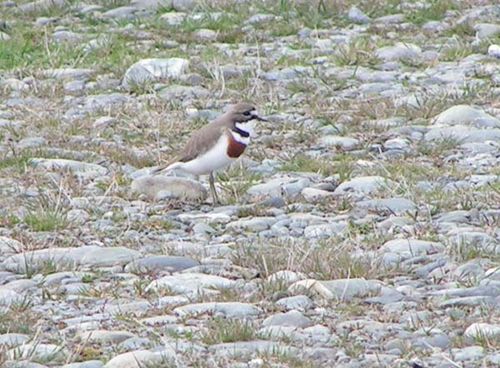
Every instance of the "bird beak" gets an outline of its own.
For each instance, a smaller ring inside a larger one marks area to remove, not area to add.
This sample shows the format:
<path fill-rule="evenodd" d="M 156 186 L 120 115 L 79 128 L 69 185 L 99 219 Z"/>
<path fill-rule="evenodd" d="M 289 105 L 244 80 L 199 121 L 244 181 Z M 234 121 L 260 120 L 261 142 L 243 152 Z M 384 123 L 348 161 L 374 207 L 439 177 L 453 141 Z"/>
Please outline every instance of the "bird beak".
<path fill-rule="evenodd" d="M 266 119 L 259 116 L 255 114 L 256 115 L 252 115 L 253 119 L 255 119 L 259 121 L 267 122 L 270 121 Z"/>

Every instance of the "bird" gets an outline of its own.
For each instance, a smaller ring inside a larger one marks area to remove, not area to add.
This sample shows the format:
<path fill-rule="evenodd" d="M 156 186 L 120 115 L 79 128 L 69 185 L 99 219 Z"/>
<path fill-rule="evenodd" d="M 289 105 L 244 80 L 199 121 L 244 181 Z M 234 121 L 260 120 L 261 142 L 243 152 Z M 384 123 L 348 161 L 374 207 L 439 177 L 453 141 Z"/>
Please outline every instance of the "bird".
<path fill-rule="evenodd" d="M 255 120 L 267 122 L 268 120 L 258 115 L 257 111 L 253 104 L 240 102 L 229 106 L 226 112 L 211 122 L 205 125 L 192 133 L 189 139 L 179 154 L 167 164 L 159 167 L 152 171 L 153 175 L 163 172 L 167 172 L 177 169 L 196 175 L 209 175 L 210 190 L 213 204 L 218 204 L 219 202 L 215 186 L 214 172 L 227 166 L 243 154 L 250 141 L 251 121 Z"/>

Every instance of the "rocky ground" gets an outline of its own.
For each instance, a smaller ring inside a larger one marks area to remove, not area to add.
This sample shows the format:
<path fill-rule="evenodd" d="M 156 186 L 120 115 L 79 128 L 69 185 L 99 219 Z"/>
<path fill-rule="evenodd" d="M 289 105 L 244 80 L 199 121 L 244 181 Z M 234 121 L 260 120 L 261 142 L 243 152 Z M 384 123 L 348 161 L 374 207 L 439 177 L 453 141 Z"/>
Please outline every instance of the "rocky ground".
<path fill-rule="evenodd" d="M 499 367 L 500 351 L 500 6 L 494 1 L 363 1 L 354 6 L 348 1 L 293 2 L 289 1 L 102 0 L 85 2 L 60 0 L 14 1 L 0 2 L 0 367 L 130 368 L 181 367 Z M 150 169 L 169 160 L 194 130 L 221 113 L 229 102 L 251 100 L 270 121 L 256 125 L 257 136 L 243 158 L 217 177 L 222 206 L 211 206 L 206 178 L 149 176 Z"/>

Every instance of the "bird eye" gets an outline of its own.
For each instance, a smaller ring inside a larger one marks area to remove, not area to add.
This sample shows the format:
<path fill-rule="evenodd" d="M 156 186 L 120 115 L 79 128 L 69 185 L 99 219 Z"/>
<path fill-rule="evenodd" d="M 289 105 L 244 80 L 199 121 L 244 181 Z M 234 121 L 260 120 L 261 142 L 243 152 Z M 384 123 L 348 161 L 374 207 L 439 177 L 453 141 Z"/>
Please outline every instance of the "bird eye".
<path fill-rule="evenodd" d="M 247 116 L 251 115 L 251 112 L 250 111 L 246 111 L 242 114 L 245 116 Z"/>

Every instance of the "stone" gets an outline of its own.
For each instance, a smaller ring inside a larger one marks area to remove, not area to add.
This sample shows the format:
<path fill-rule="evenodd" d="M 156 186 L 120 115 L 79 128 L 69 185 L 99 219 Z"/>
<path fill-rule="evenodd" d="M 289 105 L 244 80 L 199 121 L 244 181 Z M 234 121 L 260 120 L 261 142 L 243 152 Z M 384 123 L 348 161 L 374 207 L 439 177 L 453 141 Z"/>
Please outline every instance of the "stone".
<path fill-rule="evenodd" d="M 94 330 L 90 331 L 83 332 L 78 335 L 80 341 L 91 343 L 102 344 L 111 344 L 115 345 L 127 339 L 136 336 L 128 331 L 121 331 L 115 330 L 111 331 L 105 330 Z"/>
<path fill-rule="evenodd" d="M 67 355 L 67 351 L 60 346 L 54 344 L 34 343 L 28 343 L 18 346 L 13 349 L 7 351 L 7 356 L 9 359 L 24 360 L 22 359 L 40 360 L 49 361 L 62 358 Z"/>
<path fill-rule="evenodd" d="M 199 3 L 197 0 L 173 0 L 172 3 L 172 8 L 177 11 L 191 11 L 195 9 Z"/>
<path fill-rule="evenodd" d="M 7 41 L 11 39 L 11 36 L 6 33 L 0 31 L 0 41 Z"/>
<path fill-rule="evenodd" d="M 493 38 L 498 35 L 500 35 L 500 25 L 496 24 L 488 23 L 479 23 L 474 26 L 474 30 L 476 31 L 476 39 L 481 40 L 489 38 Z"/>
<path fill-rule="evenodd" d="M 110 360 L 105 364 L 104 368 L 141 368 L 145 366 L 158 365 L 164 362 L 165 358 L 170 356 L 163 352 L 153 352 L 146 350 L 137 350 L 135 351 L 129 352 L 122 354 L 116 356 Z"/>
<path fill-rule="evenodd" d="M 38 0 L 26 3 L 18 5 L 18 10 L 23 13 L 32 13 L 47 10 L 51 8 L 59 8 L 64 6 L 67 4 L 66 0 Z"/>
<path fill-rule="evenodd" d="M 484 348 L 480 346 L 470 346 L 465 348 L 457 349 L 451 349 L 451 353 L 453 360 L 457 362 L 470 361 L 474 361 L 476 362 L 482 359 L 484 355 Z"/>
<path fill-rule="evenodd" d="M 361 24 L 365 24 L 370 22 L 371 20 L 368 16 L 355 6 L 351 6 L 351 7 L 348 12 L 348 19 L 355 23 Z"/>
<path fill-rule="evenodd" d="M 166 8 L 167 9 L 172 7 L 173 0 L 131 0 L 130 5 L 136 8 L 140 9 L 157 10 L 162 8 Z"/>
<path fill-rule="evenodd" d="M 426 141 L 441 141 L 447 139 L 452 139 L 461 144 L 468 143 L 481 143 L 487 141 L 500 141 L 500 129 L 478 129 L 474 127 L 462 125 L 455 125 L 453 126 L 449 126 L 432 128 L 426 133 L 424 137 Z"/>
<path fill-rule="evenodd" d="M 266 230 L 270 228 L 276 221 L 276 219 L 272 217 L 255 217 L 250 219 L 242 219 L 232 222 L 227 225 L 227 228 L 237 231 L 245 231 L 258 232 Z"/>
<path fill-rule="evenodd" d="M 262 322 L 263 326 L 283 326 L 290 327 L 305 328 L 313 325 L 312 321 L 307 317 L 305 317 L 301 312 L 294 310 L 284 313 L 280 313 L 272 315 L 268 317 Z"/>
<path fill-rule="evenodd" d="M 404 214 L 408 212 L 415 212 L 417 208 L 416 204 L 412 201 L 405 198 L 387 198 L 383 199 L 379 199 L 367 200 L 361 201 L 356 203 L 356 207 L 363 208 L 373 211 L 399 215 Z"/>
<path fill-rule="evenodd" d="M 386 187 L 391 187 L 395 185 L 391 180 L 384 178 L 380 176 L 368 176 L 364 177 L 357 177 L 350 180 L 342 183 L 335 189 L 334 194 L 337 195 L 346 195 L 350 194 L 357 195 L 369 195 L 373 193 Z"/>
<path fill-rule="evenodd" d="M 104 365 L 101 361 L 97 360 L 88 360 L 88 361 L 77 363 L 73 363 L 67 364 L 62 366 L 62 368 L 102 368 Z"/>
<path fill-rule="evenodd" d="M 131 185 L 132 191 L 140 194 L 144 194 L 149 200 L 178 199 L 192 201 L 203 201 L 207 198 L 208 193 L 204 186 L 193 180 L 177 177 L 170 177 L 157 175 L 155 176 L 143 176 L 133 181 Z"/>
<path fill-rule="evenodd" d="M 375 55 L 379 58 L 385 61 L 410 60 L 419 60 L 422 51 L 419 46 L 409 43 L 398 43 L 393 46 L 388 46 L 380 48 L 376 50 Z"/>
<path fill-rule="evenodd" d="M 495 58 L 500 58 L 500 46 L 495 44 L 488 46 L 488 55 Z"/>
<path fill-rule="evenodd" d="M 125 89 L 130 90 L 139 87 L 144 87 L 152 83 L 167 79 L 178 79 L 188 71 L 189 65 L 189 61 L 185 59 L 179 58 L 157 59 L 144 59 L 134 64 L 126 71 L 122 81 L 122 85 Z"/>
<path fill-rule="evenodd" d="M 308 226 L 304 229 L 304 236 L 307 238 L 330 238 L 328 237 L 343 235 L 348 226 L 348 222 L 342 221 L 340 222 L 333 222 L 325 224 L 312 225 Z"/>
<path fill-rule="evenodd" d="M 207 89 L 200 86 L 195 86 L 171 85 L 165 88 L 164 88 L 159 91 L 158 96 L 163 100 L 168 102 L 179 101 L 188 101 L 207 98 L 211 94 Z"/>
<path fill-rule="evenodd" d="M 290 354 L 297 353 L 298 349 L 283 344 L 278 342 L 262 340 L 254 340 L 252 341 L 245 341 L 226 343 L 217 344 L 209 346 L 209 352 L 221 356 L 232 356 L 234 357 L 251 354 L 271 354 L 274 352 L 278 351 L 284 354 L 286 353 Z"/>
<path fill-rule="evenodd" d="M 353 279 L 342 279 L 326 281 L 320 281 L 311 279 L 299 281 L 291 285 L 288 290 L 292 293 L 300 293 L 304 291 L 311 291 L 323 298 L 328 299 L 333 299 L 341 301 L 348 301 L 357 297 L 361 298 L 371 295 L 375 295 L 379 293 L 381 289 L 381 284 L 378 280 Z"/>
<path fill-rule="evenodd" d="M 480 323 L 473 323 L 464 331 L 464 336 L 468 338 L 475 339 L 483 337 L 494 339 L 500 337 L 500 324 Z"/>
<path fill-rule="evenodd" d="M 438 125 L 467 125 L 469 126 L 499 128 L 500 126 L 500 120 L 486 113 L 482 109 L 467 105 L 457 105 L 448 109 L 441 113 L 434 119 L 433 124 Z"/>
<path fill-rule="evenodd" d="M 226 289 L 233 288 L 236 282 L 229 279 L 217 276 L 198 273 L 183 273 L 164 277 L 150 283 L 146 290 L 167 289 L 177 293 L 195 293 L 199 291 L 211 289 Z"/>
<path fill-rule="evenodd" d="M 126 264 L 141 256 L 140 252 L 123 247 L 109 247 L 87 246 L 76 248 L 50 248 L 20 253 L 9 257 L 3 262 L 4 267 L 9 270 L 15 272 L 26 273 L 28 268 L 35 270 L 42 267 L 48 262 L 52 262 L 60 267 L 68 267 L 71 269 L 78 265 L 90 267 L 106 267 Z"/>
<path fill-rule="evenodd" d="M 38 168 L 42 168 L 47 170 L 60 171 L 69 171 L 74 173 L 75 175 L 83 177 L 90 178 L 106 175 L 109 172 L 106 168 L 100 165 L 83 162 L 79 161 L 64 159 L 54 159 L 34 158 L 29 161 L 32 165 Z"/>
<path fill-rule="evenodd" d="M 125 271 L 139 274 L 143 273 L 160 272 L 179 272 L 186 269 L 200 265 L 199 262 L 187 257 L 177 256 L 149 256 L 134 261 L 130 263 L 125 267 Z"/>
<path fill-rule="evenodd" d="M 309 187 L 312 183 L 309 178 L 291 177 L 282 177 L 280 178 L 275 178 L 270 180 L 265 183 L 252 186 L 247 190 L 247 193 L 252 196 L 277 197 L 284 196 L 293 196 L 299 194 L 304 188 Z"/>
<path fill-rule="evenodd" d="M 180 12 L 169 12 L 162 15 L 161 15 L 160 19 L 170 26 L 177 26 L 183 23 L 186 18 L 187 14 Z"/>
<path fill-rule="evenodd" d="M 175 308 L 173 312 L 181 317 L 190 316 L 197 316 L 201 314 L 205 314 L 218 316 L 222 316 L 228 318 L 246 318 L 256 316 L 260 314 L 261 310 L 251 304 L 235 302 L 209 302 L 207 303 L 202 303 L 190 304 Z"/>
<path fill-rule="evenodd" d="M 312 301 L 308 296 L 304 295 L 298 295 L 296 296 L 288 297 L 280 299 L 276 302 L 277 305 L 284 308 L 288 310 L 306 310 L 312 307 L 313 306 L 313 302 Z"/>
<path fill-rule="evenodd" d="M 0 348 L 12 348 L 26 343 L 31 339 L 28 335 L 16 333 L 8 333 L 0 335 Z"/>
<path fill-rule="evenodd" d="M 24 248 L 23 244 L 20 242 L 14 239 L 7 237 L 4 236 L 0 236 L 0 254 L 4 255 L 9 255 L 21 252 Z"/>
<path fill-rule="evenodd" d="M 13 290 L 7 289 L 3 287 L 0 287 L 0 307 L 9 307 L 14 303 L 22 302 L 23 296 Z"/>
<path fill-rule="evenodd" d="M 348 137 L 343 137 L 331 135 L 326 135 L 320 138 L 320 144 L 328 147 L 332 147 L 339 148 L 345 151 L 350 151 L 356 149 L 360 144 L 359 140 L 354 138 Z"/>

